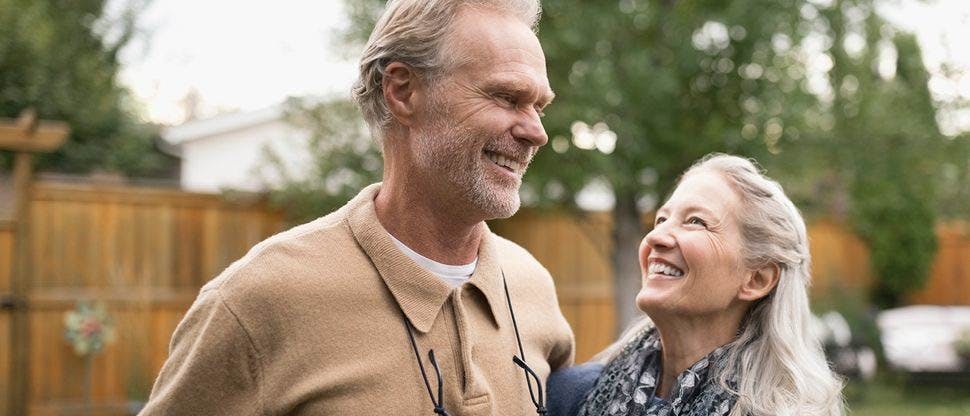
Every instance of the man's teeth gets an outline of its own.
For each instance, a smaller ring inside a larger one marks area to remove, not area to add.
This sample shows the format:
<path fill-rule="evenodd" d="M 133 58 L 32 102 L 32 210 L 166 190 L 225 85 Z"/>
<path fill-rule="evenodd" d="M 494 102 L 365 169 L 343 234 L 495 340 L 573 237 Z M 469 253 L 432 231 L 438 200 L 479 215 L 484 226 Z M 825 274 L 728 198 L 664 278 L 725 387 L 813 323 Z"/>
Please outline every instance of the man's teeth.
<path fill-rule="evenodd" d="M 649 272 L 651 273 L 662 274 L 670 276 L 677 277 L 683 276 L 683 271 L 672 266 L 663 263 L 657 262 L 652 262 L 649 267 Z"/>
<path fill-rule="evenodd" d="M 490 152 L 486 152 L 488 159 L 499 165 L 507 168 L 515 172 L 520 172 L 523 168 L 523 164 L 514 160 L 510 159 L 498 154 Z"/>

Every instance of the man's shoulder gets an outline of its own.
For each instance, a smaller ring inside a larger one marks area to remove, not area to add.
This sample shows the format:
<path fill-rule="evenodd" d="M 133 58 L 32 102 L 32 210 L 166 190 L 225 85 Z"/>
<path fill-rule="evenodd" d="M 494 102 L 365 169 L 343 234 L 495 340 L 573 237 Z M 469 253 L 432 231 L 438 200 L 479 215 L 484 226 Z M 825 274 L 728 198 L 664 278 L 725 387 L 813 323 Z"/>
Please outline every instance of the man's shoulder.
<path fill-rule="evenodd" d="M 512 241 L 493 233 L 492 234 L 492 241 L 497 257 L 506 271 L 514 273 L 518 276 L 530 277 L 529 281 L 536 282 L 542 282 L 543 286 L 547 285 L 551 287 L 553 279 L 550 273 L 527 249 Z"/>
<path fill-rule="evenodd" d="M 520 245 L 497 234 L 491 232 L 491 234 L 497 253 L 503 261 L 511 260 L 516 262 L 520 262 L 525 266 L 543 267 L 528 250 Z"/>
<path fill-rule="evenodd" d="M 363 256 L 346 221 L 346 212 L 342 209 L 312 221 L 292 228 L 274 235 L 253 246 L 246 255 L 232 264 L 203 287 L 201 291 L 218 290 L 225 296 L 237 295 L 248 292 L 268 290 L 268 293 L 277 293 L 290 288 L 302 286 L 308 280 L 325 280 L 331 275 L 336 275 L 337 269 L 352 263 L 355 256 Z"/>

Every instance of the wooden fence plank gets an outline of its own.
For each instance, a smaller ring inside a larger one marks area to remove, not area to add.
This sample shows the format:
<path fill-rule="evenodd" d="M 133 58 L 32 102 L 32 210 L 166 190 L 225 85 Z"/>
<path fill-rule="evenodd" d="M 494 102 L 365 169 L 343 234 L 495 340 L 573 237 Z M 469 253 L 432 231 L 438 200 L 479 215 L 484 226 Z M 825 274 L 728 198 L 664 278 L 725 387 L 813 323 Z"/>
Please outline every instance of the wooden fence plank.
<path fill-rule="evenodd" d="M 28 300 L 31 307 L 31 358 L 30 414 L 70 414 L 77 411 L 82 394 L 77 381 L 84 362 L 74 355 L 64 340 L 63 316 L 79 300 L 99 300 L 106 304 L 118 330 L 118 339 L 95 361 L 95 403 L 107 414 L 121 414 L 125 400 L 144 398 L 167 355 L 170 336 L 201 286 L 260 240 L 282 229 L 281 215 L 260 203 L 231 204 L 216 196 L 185 193 L 169 190 L 49 183 L 37 183 L 31 204 L 30 281 Z M 608 213 L 590 213 L 579 219 L 569 213 L 537 212 L 526 209 L 511 219 L 489 223 L 493 230 L 525 247 L 549 270 L 557 284 L 557 294 L 564 315 L 577 336 L 577 361 L 583 362 L 614 340 L 614 319 L 610 231 L 612 224 Z M 814 294 L 846 285 L 865 289 L 871 282 L 866 246 L 842 224 L 821 220 L 809 226 L 814 262 Z M 928 286 L 910 299 L 915 303 L 970 304 L 970 240 L 965 222 L 939 226 L 940 248 Z M 9 284 L 14 234 L 10 224 L 0 222 L 0 292 Z M 0 343 L 0 372 L 9 373 L 9 347 Z M 0 315 L 0 334 L 9 334 L 9 321 L 4 314 Z"/>
<path fill-rule="evenodd" d="M 168 351 L 168 343 L 173 330 L 198 293 L 199 288 L 252 245 L 281 228 L 281 214 L 268 209 L 264 203 L 231 204 L 216 196 L 191 194 L 167 190 L 83 185 L 38 182 L 30 205 L 32 216 L 31 262 L 33 267 L 27 299 L 30 309 L 30 359 L 29 414 L 70 414 L 82 412 L 84 359 L 75 355 L 64 339 L 64 316 L 81 300 L 103 301 L 114 320 L 118 339 L 93 361 L 93 401 L 106 414 L 124 414 L 124 404 L 129 398 L 144 399 Z M 9 278 L 10 255 L 0 255 L 0 290 Z M 0 226 L 0 251 L 12 240 L 13 230 Z M 9 363 L 7 344 L 0 345 L 0 368 Z M 8 332 L 6 315 L 0 315 L 0 333 Z"/>
<path fill-rule="evenodd" d="M 11 387 L 10 381 L 12 358 L 11 344 L 6 341 L 12 338 L 11 314 L 6 312 L 0 312 L 0 413 L 6 412 L 11 405 L 9 396 Z M 7 221 L 0 221 L 0 293 L 11 293 L 11 268 L 14 251 L 14 228 L 12 223 Z"/>
<path fill-rule="evenodd" d="M 945 305 L 970 305 L 970 221 L 954 221 L 937 226 L 938 250 L 927 285 L 909 299 L 914 303 L 925 303 Z"/>

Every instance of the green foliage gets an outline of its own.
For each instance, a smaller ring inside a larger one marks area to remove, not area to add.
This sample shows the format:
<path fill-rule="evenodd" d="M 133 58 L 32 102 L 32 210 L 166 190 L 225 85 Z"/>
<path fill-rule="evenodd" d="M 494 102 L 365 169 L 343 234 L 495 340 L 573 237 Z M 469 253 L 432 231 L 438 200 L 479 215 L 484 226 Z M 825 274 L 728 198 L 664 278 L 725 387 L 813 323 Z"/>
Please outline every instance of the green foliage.
<path fill-rule="evenodd" d="M 657 0 L 584 1 L 580 0 L 545 0 L 538 34 L 546 55 L 548 75 L 558 97 L 543 120 L 551 141 L 532 162 L 524 185 L 542 206 L 570 206 L 579 191 L 595 180 L 608 184 L 616 197 L 614 246 L 634 248 L 646 230 L 639 229 L 637 206 L 650 209 L 669 193 L 681 173 L 696 159 L 714 150 L 757 158 L 806 211 L 850 218 L 873 250 L 872 263 L 879 282 L 875 293 L 881 306 L 898 303 L 903 294 L 922 285 L 935 250 L 934 225 L 939 197 L 955 216 L 967 210 L 967 138 L 945 139 L 939 133 L 918 46 L 912 36 L 901 35 L 875 14 L 873 0 L 836 0 L 830 3 L 804 0 Z M 619 296 L 627 296 L 639 287 L 639 271 L 631 251 L 620 249 L 612 254 Z M 383 0 L 346 2 L 358 27 L 348 38 L 363 44 Z M 573 130 L 576 122 L 608 129 L 616 135 L 615 148 L 579 146 Z M 881 45 L 888 44 L 899 53 L 894 76 L 879 75 Z M 857 51 L 846 47 L 848 38 L 863 40 Z M 634 304 L 618 297 L 618 304 Z M 621 323 L 627 312 L 618 311 Z"/>
<path fill-rule="evenodd" d="M 638 209 L 654 209 L 671 190 L 680 174 L 699 158 L 711 152 L 725 152 L 763 159 L 781 150 L 804 130 L 800 116 L 818 101 L 791 74 L 805 74 L 804 62 L 794 49 L 803 34 L 799 32 L 801 1 L 752 0 L 740 1 L 635 1 L 593 2 L 578 0 L 546 0 L 539 35 L 546 54 L 550 82 L 558 95 L 545 120 L 552 147 L 539 153 L 525 180 L 537 190 L 562 189 L 566 192 L 539 192 L 542 197 L 556 203 L 572 204 L 574 194 L 593 180 L 607 181 L 616 199 L 613 240 L 616 247 L 612 259 L 616 282 L 617 315 L 621 327 L 637 314 L 632 297 L 640 287 L 640 273 L 633 250 L 647 230 L 641 228 Z M 581 148 L 571 132 L 576 120 L 592 125 L 603 121 L 618 136 L 613 152 Z"/>
<path fill-rule="evenodd" d="M 272 175 L 281 177 L 283 185 L 271 191 L 270 196 L 271 203 L 282 209 L 287 221 L 294 224 L 309 221 L 337 209 L 358 193 L 363 187 L 382 180 L 383 161 L 379 146 L 371 136 L 355 104 L 347 99 L 325 99 L 321 100 L 293 99 L 288 104 L 287 115 L 291 122 L 311 132 L 307 151 L 311 158 L 310 175 L 298 176 L 289 172 L 284 161 L 270 151 L 265 152 Z M 357 54 L 367 39 L 385 4 L 385 0 L 357 0 L 344 2 L 345 12 L 350 22 L 338 39 L 336 47 L 348 53 Z"/>
<path fill-rule="evenodd" d="M 970 411 L 970 397 L 966 393 L 966 386 L 958 383 L 942 384 L 943 383 L 925 384 L 885 377 L 872 384 L 863 385 L 850 382 L 846 387 L 846 397 L 850 399 L 848 406 L 852 416 L 966 416 Z"/>
<path fill-rule="evenodd" d="M 347 51 L 358 55 L 362 46 L 368 38 L 383 10 L 387 0 L 345 0 L 343 3 L 349 23 L 339 38 L 340 46 L 346 47 Z"/>
<path fill-rule="evenodd" d="M 56 153 L 40 156 L 38 168 L 73 173 L 83 173 L 96 169 L 117 171 L 134 176 L 162 176 L 171 170 L 175 160 L 156 151 L 153 142 L 157 135 L 157 129 L 139 122 L 131 107 L 129 93 L 117 83 L 119 51 L 128 44 L 135 32 L 135 19 L 144 2 L 132 2 L 129 9 L 116 18 L 105 16 L 106 0 L 65 1 L 49 0 L 0 0 L 0 117 L 15 117 L 26 107 L 35 107 L 40 118 L 67 121 L 72 129 L 68 142 Z"/>
<path fill-rule="evenodd" d="M 937 206 L 936 210 L 941 218 L 970 218 L 970 134 L 964 134 L 953 138 L 945 139 L 943 154 L 943 160 L 939 169 L 940 173 L 937 191 Z"/>
<path fill-rule="evenodd" d="M 760 157 L 792 133 L 787 123 L 788 115 L 807 103 L 807 98 L 786 82 L 786 70 L 799 63 L 772 48 L 772 37 L 793 32 L 797 13 L 794 2 L 762 1 L 709 2 L 705 1 L 643 1 L 589 2 L 574 0 L 546 1 L 539 35 L 547 55 L 550 81 L 560 97 L 548 113 L 546 126 L 554 142 L 571 144 L 564 152 L 542 152 L 527 179 L 541 189 L 550 181 L 562 183 L 569 191 L 577 191 L 592 178 L 607 178 L 620 204 L 646 196 L 656 202 L 669 192 L 678 176 L 695 160 L 713 150 Z M 616 150 L 608 154 L 580 149 L 570 143 L 571 125 L 576 119 L 591 124 L 604 121 L 617 136 Z M 560 167 L 565 160 L 580 168 L 563 175 Z M 561 200 L 568 203 L 572 192 L 567 192 Z"/>
<path fill-rule="evenodd" d="M 311 132 L 308 151 L 312 158 L 309 176 L 297 176 L 290 172 L 280 158 L 271 152 L 267 152 L 270 166 L 276 174 L 283 178 L 284 185 L 271 193 L 270 198 L 272 203 L 284 209 L 288 221 L 292 223 L 305 222 L 332 211 L 345 203 L 367 185 L 380 181 L 382 173 L 383 163 L 377 144 L 370 136 L 356 106 L 347 100 L 333 99 L 320 101 L 295 100 L 290 102 L 288 117 L 292 123 Z"/>
<path fill-rule="evenodd" d="M 923 65 L 920 49 L 914 35 L 898 34 L 869 9 L 871 2 L 846 0 L 820 13 L 829 23 L 831 30 L 828 34 L 836 45 L 842 44 L 853 28 L 866 40 L 867 48 L 853 57 L 843 48 L 832 48 L 833 69 L 828 73 L 835 98 L 829 112 L 835 126 L 829 131 L 820 128 L 817 133 L 841 178 L 847 184 L 851 203 L 849 214 L 856 230 L 869 246 L 873 271 L 876 281 L 872 291 L 873 300 L 881 307 L 897 307 L 907 293 L 919 288 L 925 283 L 937 246 L 935 233 L 936 213 L 936 194 L 945 142 L 936 122 L 934 106 L 927 85 L 929 77 Z M 890 44 L 896 52 L 895 73 L 877 72 L 881 56 L 875 45 Z M 846 16 L 854 9 L 866 17 L 852 24 Z"/>
<path fill-rule="evenodd" d="M 900 33 L 873 12 L 873 2 L 868 0 L 838 0 L 827 7 L 817 4 L 809 6 L 816 16 L 805 20 L 825 45 L 815 59 L 829 60 L 831 67 L 821 74 L 824 88 L 819 92 L 816 104 L 807 108 L 800 122 L 804 127 L 798 140 L 787 143 L 783 153 L 767 164 L 778 168 L 789 193 L 800 207 L 812 213 L 849 219 L 870 250 L 872 270 L 876 280 L 870 296 L 881 307 L 892 307 L 902 302 L 906 294 L 924 285 L 936 250 L 935 227 L 937 213 L 944 207 L 954 216 L 966 211 L 967 161 L 964 140 L 943 138 L 936 122 L 936 109 L 927 86 L 929 77 L 923 65 L 921 52 L 914 36 Z M 892 63 L 884 55 L 888 49 L 894 51 L 898 58 Z M 848 40 L 862 41 L 856 49 L 847 48 Z"/>

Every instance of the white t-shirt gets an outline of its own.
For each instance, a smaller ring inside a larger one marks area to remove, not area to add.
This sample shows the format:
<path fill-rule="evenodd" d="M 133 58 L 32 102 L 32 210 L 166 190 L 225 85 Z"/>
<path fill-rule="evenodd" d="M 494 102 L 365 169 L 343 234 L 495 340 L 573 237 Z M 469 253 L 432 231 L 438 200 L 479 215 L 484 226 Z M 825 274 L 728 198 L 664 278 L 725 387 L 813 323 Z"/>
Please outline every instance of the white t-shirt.
<path fill-rule="evenodd" d="M 410 248 L 390 234 L 391 239 L 400 250 L 422 267 L 443 279 L 447 283 L 453 287 L 458 287 L 467 281 L 473 273 L 477 265 L 477 257 L 473 262 L 463 265 L 449 265 L 437 262 L 421 255 Z"/>

